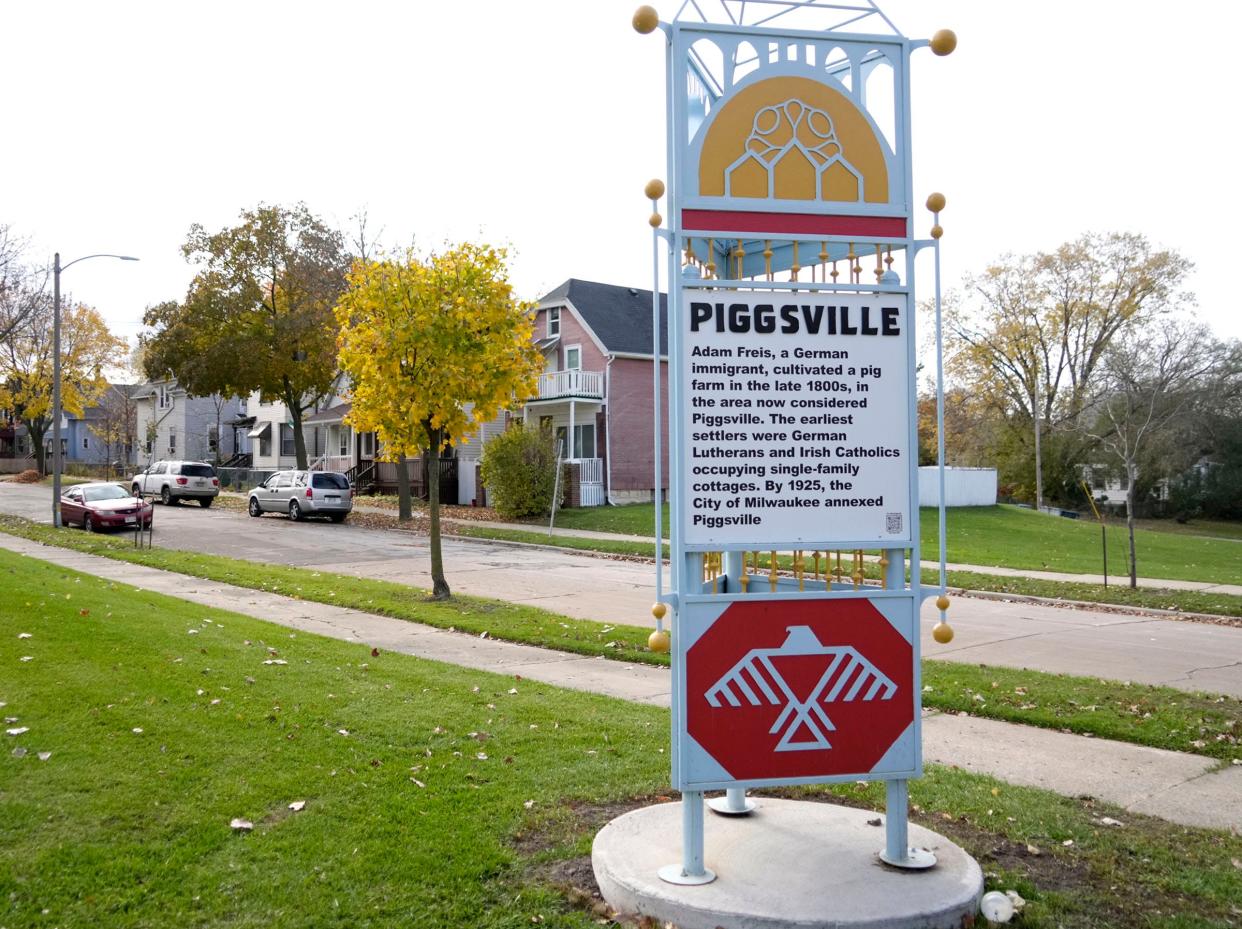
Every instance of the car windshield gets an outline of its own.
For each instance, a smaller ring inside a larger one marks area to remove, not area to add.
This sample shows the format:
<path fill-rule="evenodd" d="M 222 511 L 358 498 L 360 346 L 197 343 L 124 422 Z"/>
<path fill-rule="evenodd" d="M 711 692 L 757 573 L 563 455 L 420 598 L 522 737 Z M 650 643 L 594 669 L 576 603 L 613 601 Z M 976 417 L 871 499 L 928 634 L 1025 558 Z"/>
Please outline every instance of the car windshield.
<path fill-rule="evenodd" d="M 312 477 L 312 485 L 314 488 L 347 490 L 349 486 L 347 478 L 343 474 L 337 473 L 315 473 Z"/>
<path fill-rule="evenodd" d="M 185 476 L 202 477 L 208 478 L 216 476 L 212 466 L 203 464 L 183 464 L 180 468 L 180 473 Z"/>
<path fill-rule="evenodd" d="M 131 495 L 125 491 L 118 485 L 99 485 L 101 486 L 88 487 L 83 490 L 85 502 L 96 502 L 126 498 Z"/>

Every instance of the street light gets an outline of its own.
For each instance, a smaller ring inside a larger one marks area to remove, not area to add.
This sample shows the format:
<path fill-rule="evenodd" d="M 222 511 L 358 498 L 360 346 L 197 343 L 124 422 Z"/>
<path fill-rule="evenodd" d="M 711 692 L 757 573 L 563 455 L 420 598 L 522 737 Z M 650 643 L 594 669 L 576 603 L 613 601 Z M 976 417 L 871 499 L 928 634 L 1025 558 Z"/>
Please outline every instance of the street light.
<path fill-rule="evenodd" d="M 61 494 L 62 450 L 61 445 L 61 360 L 60 340 L 61 318 L 60 276 L 62 271 L 79 262 L 93 258 L 113 258 L 125 261 L 139 261 L 137 257 L 104 253 L 88 255 L 74 260 L 62 267 L 59 252 L 54 254 L 54 280 L 53 385 L 53 496 L 52 504 L 53 512 L 53 527 L 61 528 L 60 500 Z"/>

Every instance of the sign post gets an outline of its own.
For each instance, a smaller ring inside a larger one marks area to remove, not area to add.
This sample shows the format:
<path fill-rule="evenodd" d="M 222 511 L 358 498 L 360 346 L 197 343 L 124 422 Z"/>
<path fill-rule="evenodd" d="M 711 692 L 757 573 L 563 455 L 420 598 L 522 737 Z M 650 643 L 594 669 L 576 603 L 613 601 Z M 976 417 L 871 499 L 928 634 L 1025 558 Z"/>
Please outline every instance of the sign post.
<path fill-rule="evenodd" d="M 924 597 L 938 594 L 944 636 L 944 588 L 925 590 L 920 581 L 916 388 L 915 254 L 938 244 L 943 196 L 927 199 L 937 221 L 930 240 L 916 238 L 911 160 L 909 68 L 911 54 L 924 46 L 949 55 L 957 41 L 946 29 L 929 41 L 904 38 L 872 2 L 844 5 L 813 0 L 731 5 L 715 21 L 691 0 L 669 24 L 645 6 L 633 18 L 639 33 L 661 31 L 667 43 L 668 218 L 652 213 L 653 245 L 666 244 L 668 282 L 670 590 L 657 589 L 655 646 L 671 618 L 673 784 L 682 792 L 682 860 L 660 870 L 660 878 L 679 885 L 711 882 L 704 849 L 704 791 L 726 791 L 710 808 L 732 816 L 753 810 L 746 788 L 873 779 L 887 783 L 887 835 L 880 859 L 894 867 L 922 869 L 936 864 L 931 852 L 908 847 L 906 781 L 922 775 L 918 611 Z M 656 207 L 665 185 L 653 180 L 646 192 Z M 661 333 L 655 328 L 654 358 L 659 366 Z"/>

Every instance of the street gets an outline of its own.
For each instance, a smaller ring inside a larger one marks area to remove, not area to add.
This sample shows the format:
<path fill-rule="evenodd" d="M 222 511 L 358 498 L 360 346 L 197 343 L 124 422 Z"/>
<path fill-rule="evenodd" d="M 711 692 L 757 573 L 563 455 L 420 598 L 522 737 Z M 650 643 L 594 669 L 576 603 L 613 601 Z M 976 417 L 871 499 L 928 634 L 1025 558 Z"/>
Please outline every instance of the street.
<path fill-rule="evenodd" d="M 957 636 L 947 647 L 934 642 L 929 633 L 938 616 L 931 602 L 926 602 L 921 616 L 923 654 L 928 658 L 1016 667 L 1217 692 L 1242 697 L 1242 628 L 971 597 L 954 597 L 948 614 Z M 155 507 L 155 546 L 431 587 L 427 538 L 407 531 L 367 529 L 317 520 L 298 524 L 272 514 L 256 520 L 238 511 L 185 505 Z M 444 568 L 453 591 L 536 606 L 569 616 L 612 623 L 650 625 L 655 573 L 649 564 L 586 556 L 551 549 L 495 543 L 447 536 L 443 539 Z M 50 487 L 0 482 L 0 512 L 50 523 Z"/>

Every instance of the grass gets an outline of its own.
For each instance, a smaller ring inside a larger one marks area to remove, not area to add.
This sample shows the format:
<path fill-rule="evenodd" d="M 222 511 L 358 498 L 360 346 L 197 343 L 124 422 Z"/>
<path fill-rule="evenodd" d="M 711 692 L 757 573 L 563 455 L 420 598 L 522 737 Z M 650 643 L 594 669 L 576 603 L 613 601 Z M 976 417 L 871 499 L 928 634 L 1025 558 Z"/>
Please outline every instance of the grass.
<path fill-rule="evenodd" d="M 6 739 L 0 762 L 0 924 L 9 927 L 294 927 L 467 926 L 498 929 L 536 924 L 577 929 L 599 924 L 587 894 L 559 886 L 558 874 L 583 872 L 592 832 L 617 810 L 669 796 L 666 711 L 386 653 L 374 657 L 365 646 L 330 640 L 104 581 L 0 550 L 0 572 L 15 595 L 0 602 L 0 701 L 28 732 Z M 982 861 L 990 887 L 1016 889 L 1030 901 L 1020 924 L 1027 927 L 1178 929 L 1233 926 L 1242 889 L 1242 839 L 1219 832 L 1182 828 L 1080 798 L 1065 798 L 935 766 L 910 787 L 915 820 L 954 838 Z M 796 795 L 882 809 L 880 784 L 791 790 Z M 229 829 L 235 816 L 255 824 L 248 834 Z M 1122 828 L 1101 825 L 1104 815 L 1123 821 Z"/>
<path fill-rule="evenodd" d="M 1102 570 L 1099 524 L 1086 520 L 1074 520 L 1049 516 L 1015 506 L 949 508 L 946 518 L 948 556 L 953 563 L 1099 575 Z M 1208 523 L 1211 533 L 1194 533 L 1195 523 L 1186 528 L 1169 520 L 1157 531 L 1153 519 L 1135 534 L 1140 577 L 1224 583 L 1242 583 L 1242 551 L 1226 539 L 1242 537 L 1242 526 L 1226 522 Z M 558 514 L 557 526 L 567 529 L 584 529 L 650 536 L 654 534 L 654 516 L 650 503 L 566 510 Z M 1124 525 L 1111 524 L 1108 529 L 1110 574 L 1125 574 L 1128 543 Z M 930 561 L 938 558 L 938 517 L 935 508 L 920 509 L 922 557 Z M 668 507 L 664 506 L 664 535 L 667 539 Z"/>
<path fill-rule="evenodd" d="M 1011 577 L 967 571 L 948 571 L 947 586 L 960 590 L 992 592 L 1098 604 L 1236 617 L 1242 617 L 1242 596 L 1221 593 L 1177 590 L 1162 588 L 1130 588 L 1114 584 L 1107 587 L 1085 582 L 1055 581 L 1024 577 Z M 549 537 L 546 532 L 500 529 L 476 526 L 457 526 L 452 534 L 476 538 L 532 544 L 550 545 L 571 550 L 648 558 L 653 557 L 653 545 L 616 540 L 602 540 L 559 536 Z M 938 586 L 938 572 L 929 568 L 921 573 L 924 585 Z M 878 578 L 878 567 L 868 561 L 864 573 L 869 580 Z M 783 570 L 790 567 L 790 559 L 786 556 L 778 560 Z M 663 557 L 668 558 L 668 545 L 662 547 Z"/>
<path fill-rule="evenodd" d="M 0 530 L 50 544 L 199 577 L 474 634 L 623 661 L 668 666 L 668 655 L 650 652 L 645 643 L 650 630 L 639 626 L 611 625 L 566 617 L 539 609 L 480 598 L 457 596 L 447 604 L 425 600 L 426 592 L 397 583 L 164 549 L 135 549 L 122 539 L 66 529 L 60 531 L 15 517 L 0 517 Z M 1038 672 L 924 660 L 925 704 L 930 708 L 1083 733 L 1167 749 L 1199 753 L 1224 760 L 1240 757 L 1238 740 L 1242 733 L 1242 701 L 1235 698 Z"/>

